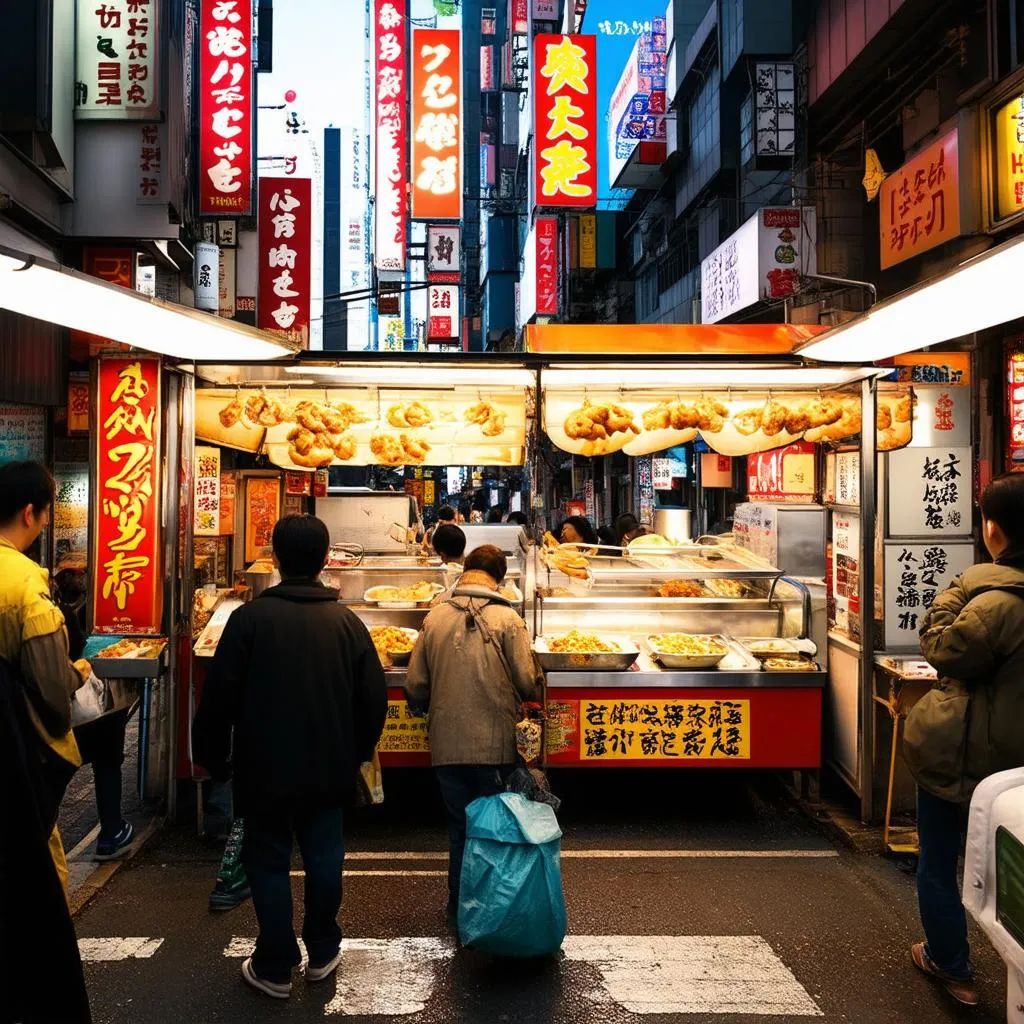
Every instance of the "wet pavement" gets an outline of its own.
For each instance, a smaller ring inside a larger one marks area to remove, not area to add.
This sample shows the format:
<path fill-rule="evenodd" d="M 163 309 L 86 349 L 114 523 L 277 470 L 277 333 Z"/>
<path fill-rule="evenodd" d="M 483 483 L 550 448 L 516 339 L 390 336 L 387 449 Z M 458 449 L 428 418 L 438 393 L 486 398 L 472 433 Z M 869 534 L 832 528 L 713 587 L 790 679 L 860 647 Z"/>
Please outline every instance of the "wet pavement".
<path fill-rule="evenodd" d="M 313 987 L 297 971 L 291 1000 L 279 1003 L 245 988 L 238 970 L 257 933 L 251 903 L 218 917 L 205 909 L 221 850 L 196 838 L 189 825 L 165 830 L 109 884 L 76 920 L 96 1022 L 322 1020 L 535 1024 L 544 1021 L 635 1023 L 848 1021 L 860 1024 L 929 1024 L 965 1020 L 994 1024 L 1005 1019 L 1003 962 L 975 935 L 975 967 L 985 1003 L 978 1011 L 961 1010 L 913 969 L 908 948 L 919 935 L 913 877 L 904 865 L 836 848 L 787 802 L 772 777 L 736 772 L 593 771 L 553 774 L 553 787 L 563 798 L 563 869 L 570 931 L 560 957 L 541 962 L 501 961 L 455 947 L 442 931 L 445 870 L 442 812 L 429 773 L 388 772 L 386 805 L 350 814 L 342 923 L 347 939 L 339 977 Z M 303 878 L 295 875 L 294 890 L 301 899 Z"/>

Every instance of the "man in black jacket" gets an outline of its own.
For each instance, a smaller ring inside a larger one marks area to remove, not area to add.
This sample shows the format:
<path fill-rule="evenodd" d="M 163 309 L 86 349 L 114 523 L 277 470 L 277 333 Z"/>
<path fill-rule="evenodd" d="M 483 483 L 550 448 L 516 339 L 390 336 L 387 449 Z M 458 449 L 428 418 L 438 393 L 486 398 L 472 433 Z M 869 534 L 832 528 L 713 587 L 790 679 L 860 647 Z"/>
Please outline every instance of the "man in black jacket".
<path fill-rule="evenodd" d="M 272 550 L 283 581 L 231 615 L 219 643 L 193 726 L 193 756 L 218 780 L 233 774 L 235 812 L 245 820 L 242 860 L 249 879 L 260 932 L 253 957 L 243 962 L 243 979 L 266 994 L 282 1000 L 290 995 L 292 969 L 302 961 L 295 937 L 289 872 L 294 835 L 302 854 L 305 871 L 305 915 L 302 935 L 308 952 L 307 982 L 328 979 L 340 962 L 341 931 L 338 925 L 343 857 L 342 808 L 353 796 L 360 763 L 370 759 L 382 732 L 388 705 L 384 673 L 366 627 L 317 579 L 328 554 L 329 534 L 324 522 L 309 516 L 287 516 L 275 524 Z"/>

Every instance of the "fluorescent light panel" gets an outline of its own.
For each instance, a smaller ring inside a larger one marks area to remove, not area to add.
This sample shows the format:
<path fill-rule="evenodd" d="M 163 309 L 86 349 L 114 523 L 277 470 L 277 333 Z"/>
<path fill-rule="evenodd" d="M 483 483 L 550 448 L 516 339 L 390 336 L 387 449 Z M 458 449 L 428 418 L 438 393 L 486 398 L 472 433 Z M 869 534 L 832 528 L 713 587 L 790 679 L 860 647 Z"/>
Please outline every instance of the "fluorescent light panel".
<path fill-rule="evenodd" d="M 74 272 L 38 262 L 22 270 L 26 260 L 0 251 L 0 306 L 17 313 L 137 347 L 144 350 L 183 359 L 222 359 L 228 361 L 249 361 L 275 359 L 292 354 L 292 349 L 253 330 L 221 319 L 150 299 Z"/>
<path fill-rule="evenodd" d="M 801 348 L 799 354 L 803 357 L 825 362 L 872 362 L 949 341 L 1024 317 L 1024 238 L 1019 238 L 970 260 L 940 278 L 881 303 L 857 319 L 835 328 Z"/>
<path fill-rule="evenodd" d="M 542 382 L 544 389 L 568 390 L 588 387 L 664 389 L 704 387 L 769 388 L 791 387 L 811 389 L 850 383 L 872 373 L 859 368 L 807 367 L 769 367 L 681 366 L 677 364 L 640 367 L 549 368 L 543 371 Z"/>
<path fill-rule="evenodd" d="M 306 377 L 313 376 L 335 386 L 343 386 L 347 384 L 371 385 L 383 388 L 406 385 L 415 385 L 420 387 L 483 386 L 531 387 L 535 380 L 533 371 L 512 367 L 487 367 L 443 365 L 432 367 L 428 356 L 422 363 L 393 365 L 381 364 L 351 364 L 322 367 L 306 364 L 286 367 L 286 372 Z"/>

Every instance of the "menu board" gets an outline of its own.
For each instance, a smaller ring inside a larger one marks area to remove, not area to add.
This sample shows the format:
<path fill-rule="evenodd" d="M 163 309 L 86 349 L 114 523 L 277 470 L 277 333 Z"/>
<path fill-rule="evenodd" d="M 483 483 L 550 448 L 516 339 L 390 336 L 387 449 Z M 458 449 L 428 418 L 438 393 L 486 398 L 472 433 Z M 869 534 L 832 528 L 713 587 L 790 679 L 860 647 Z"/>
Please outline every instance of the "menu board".
<path fill-rule="evenodd" d="M 248 479 L 246 483 L 245 528 L 245 561 L 250 562 L 267 555 L 270 551 L 273 529 L 280 515 L 281 481 L 278 477 L 254 477 Z"/>
<path fill-rule="evenodd" d="M 855 451 L 837 453 L 835 457 L 835 476 L 834 497 L 835 503 L 859 508 L 860 502 L 860 453 Z"/>
<path fill-rule="evenodd" d="M 777 565 L 778 553 L 777 510 L 773 505 L 757 503 L 744 503 L 736 507 L 734 518 L 734 534 L 737 546 L 744 548 L 769 565 Z"/>
<path fill-rule="evenodd" d="M 0 405 L 0 463 L 26 460 L 45 461 L 45 410 L 39 407 L 11 404 Z"/>
<path fill-rule="evenodd" d="M 885 545 L 885 574 L 884 635 L 886 650 L 905 648 L 919 649 L 919 633 L 924 617 L 936 598 L 954 578 L 974 564 L 974 545 L 970 542 L 907 543 L 887 541 Z"/>
<path fill-rule="evenodd" d="M 888 499 L 889 537 L 967 536 L 972 531 L 972 503 L 971 490 L 972 456 L 970 447 L 949 446 L 928 448 L 910 448 L 889 454 Z"/>
<path fill-rule="evenodd" d="M 193 526 L 195 536 L 217 536 L 220 531 L 220 450 L 214 447 L 196 446 L 195 451 Z"/>
<path fill-rule="evenodd" d="M 859 639 L 860 587 L 860 553 L 861 525 L 860 516 L 837 513 L 833 517 L 832 589 L 835 605 L 835 624 L 837 629 L 855 639 Z"/>
<path fill-rule="evenodd" d="M 55 565 L 59 567 L 64 559 L 73 552 L 81 555 L 85 559 L 88 546 L 88 510 L 89 468 L 87 463 L 55 463 L 54 470 L 56 493 L 53 511 L 53 523 L 55 550 Z"/>

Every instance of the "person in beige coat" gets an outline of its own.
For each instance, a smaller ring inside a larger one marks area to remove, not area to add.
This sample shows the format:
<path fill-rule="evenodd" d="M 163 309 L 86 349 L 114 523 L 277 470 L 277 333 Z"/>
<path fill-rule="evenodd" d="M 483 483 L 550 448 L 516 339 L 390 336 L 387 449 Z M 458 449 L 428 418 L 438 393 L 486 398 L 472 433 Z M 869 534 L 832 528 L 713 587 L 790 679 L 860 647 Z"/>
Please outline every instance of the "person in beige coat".
<path fill-rule="evenodd" d="M 447 812 L 450 841 L 447 920 L 451 928 L 456 924 L 462 863 L 466 837 L 466 807 L 476 798 L 501 793 L 516 761 L 515 727 L 520 715 L 520 703 L 534 695 L 539 677 L 525 623 L 498 591 L 507 571 L 506 557 L 497 547 L 486 545 L 475 549 L 466 559 L 464 574 L 448 599 L 429 613 L 411 656 L 405 686 L 409 702 L 428 711 L 431 756 Z"/>

